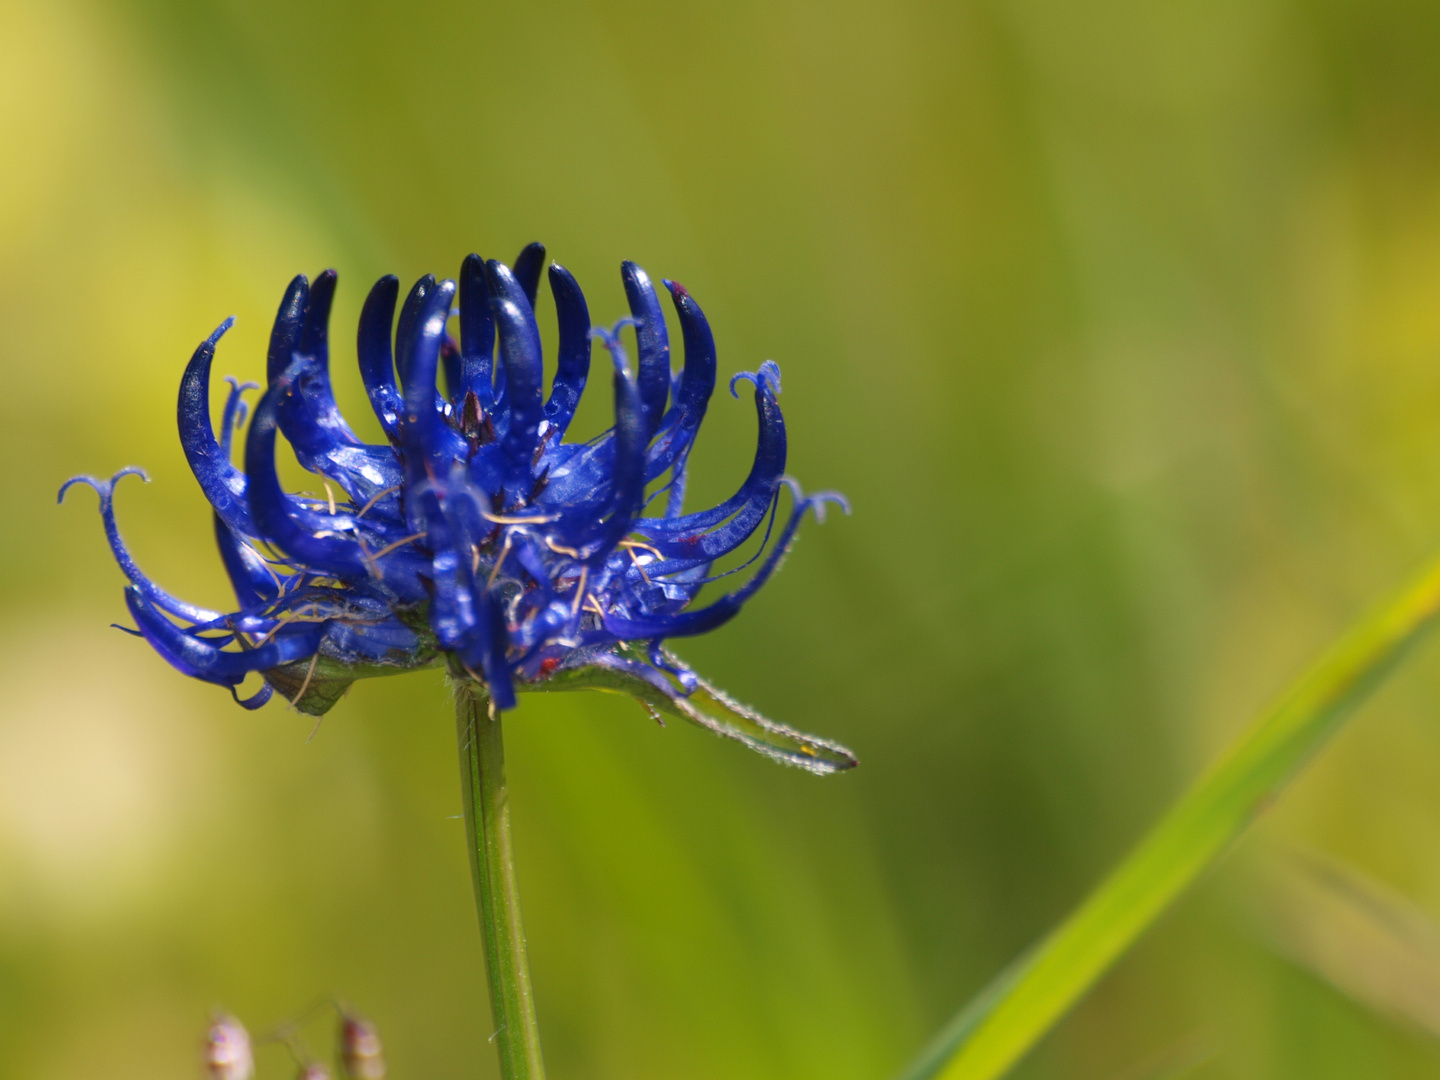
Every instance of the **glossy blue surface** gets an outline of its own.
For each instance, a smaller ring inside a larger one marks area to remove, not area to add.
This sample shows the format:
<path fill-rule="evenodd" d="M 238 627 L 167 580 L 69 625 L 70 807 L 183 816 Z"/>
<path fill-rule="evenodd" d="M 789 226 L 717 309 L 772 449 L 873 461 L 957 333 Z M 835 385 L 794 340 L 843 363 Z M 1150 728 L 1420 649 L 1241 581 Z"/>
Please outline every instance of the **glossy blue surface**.
<path fill-rule="evenodd" d="M 357 340 L 360 374 L 389 445 L 368 445 L 357 437 L 335 404 L 329 370 L 328 320 L 337 280 L 335 271 L 291 281 L 278 308 L 267 356 L 268 385 L 254 407 L 239 469 L 231 459 L 232 436 L 245 419 L 244 386 L 232 380 L 218 435 L 209 410 L 211 365 L 229 319 L 198 347 L 181 380 L 177 419 L 187 460 L 214 510 L 216 539 L 240 607 L 228 614 L 192 606 L 162 590 L 133 562 L 116 528 L 112 490 L 128 468 L 109 480 L 74 478 L 95 488 L 111 549 L 130 582 L 125 599 L 141 635 L 180 672 L 233 689 L 254 671 L 266 675 L 266 686 L 243 704 L 256 708 L 271 696 L 276 668 L 324 658 L 331 676 L 429 665 L 440 651 L 488 687 L 496 708 L 514 708 L 518 691 L 580 667 L 619 673 L 678 699 L 694 691 L 697 678 L 660 647 L 664 639 L 705 633 L 732 618 L 778 566 L 806 511 L 844 500 L 830 492 L 807 496 L 784 472 L 787 451 L 778 366 L 771 361 L 730 381 L 751 383 L 760 430 L 752 471 L 732 497 L 706 511 L 684 513 L 685 464 L 717 381 L 715 342 L 701 308 L 681 285 L 666 280 L 684 339 L 684 367 L 672 373 L 669 340 L 657 292 L 645 270 L 627 261 L 621 275 L 631 314 L 612 330 L 591 329 L 585 298 L 570 272 L 552 263 L 547 274 L 560 321 L 555 375 L 547 395 L 540 335 L 533 308 L 546 250 L 532 243 L 511 266 L 470 255 L 455 282 L 420 278 L 394 316 L 400 288 L 392 275 L 377 281 L 363 307 Z M 566 442 L 565 434 L 587 380 L 596 339 L 609 355 L 614 402 L 614 427 L 586 443 Z M 743 586 L 702 606 L 692 607 L 718 561 L 760 532 L 759 549 L 739 570 L 758 564 Z M 276 441 L 283 434 L 303 466 L 339 489 L 324 502 L 285 492 L 276 469 Z M 638 370 L 632 371 L 619 335 L 634 328 Z M 784 524 L 775 527 L 784 488 L 794 496 Z M 448 330 L 457 314 L 458 342 Z"/>

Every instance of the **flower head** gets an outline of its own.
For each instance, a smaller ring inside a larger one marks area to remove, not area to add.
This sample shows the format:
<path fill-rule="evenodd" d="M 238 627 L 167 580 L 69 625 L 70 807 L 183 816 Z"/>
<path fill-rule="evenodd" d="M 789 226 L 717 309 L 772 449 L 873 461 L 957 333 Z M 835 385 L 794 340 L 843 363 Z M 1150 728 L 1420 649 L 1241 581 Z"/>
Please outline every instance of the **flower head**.
<path fill-rule="evenodd" d="M 232 439 L 246 417 L 245 391 L 259 387 L 232 379 L 217 435 L 209 407 L 210 368 L 229 318 L 196 350 L 181 380 L 177 420 L 187 460 L 214 510 L 216 540 L 237 596 L 238 610 L 220 613 L 183 602 L 158 586 L 134 564 L 116 528 L 112 493 L 119 478 L 74 477 L 96 489 L 110 546 L 130 582 L 125 597 L 140 634 L 180 672 L 232 689 L 258 671 L 265 686 L 242 704 L 258 708 L 278 688 L 299 710 L 322 715 L 356 678 L 445 663 L 453 676 L 483 684 L 495 709 L 513 709 L 517 691 L 604 688 L 632 693 L 655 715 L 679 715 L 785 761 L 823 773 L 855 764 L 845 748 L 768 721 L 708 685 L 663 647 L 667 639 L 703 634 L 730 620 L 777 568 L 806 512 L 845 501 L 833 492 L 807 495 L 785 474 L 786 432 L 779 406 L 780 370 L 773 360 L 731 378 L 729 388 L 749 382 L 760 426 L 750 475 L 730 498 L 706 511 L 684 512 L 687 461 L 717 379 L 715 342 L 701 308 L 680 284 L 666 281 L 684 338 L 683 366 L 672 373 L 669 341 L 657 291 L 643 269 L 627 261 L 621 271 L 631 314 L 612 330 L 593 330 L 585 300 L 571 273 L 553 262 L 547 271 L 559 321 L 554 380 L 544 393 L 540 336 L 533 309 L 545 248 L 532 243 L 511 266 L 470 255 L 456 282 L 421 278 L 399 307 L 397 278 L 381 278 L 365 301 L 358 332 L 359 372 L 388 443 L 368 445 L 354 433 L 335 405 L 329 374 L 328 321 L 337 275 L 293 279 L 282 300 L 269 343 L 266 388 L 253 409 L 239 468 L 232 460 Z M 566 432 L 590 373 L 593 341 L 609 354 L 615 425 L 589 442 L 566 442 Z M 287 493 L 275 468 L 277 435 L 285 436 L 302 466 L 321 477 L 324 497 Z M 754 565 L 748 581 L 711 601 L 696 603 L 703 586 Z M 759 534 L 758 549 L 743 566 L 717 574 L 714 566 Z M 618 335 L 633 326 L 638 356 L 632 371 Z M 784 522 L 777 520 L 786 488 L 794 499 Z"/>

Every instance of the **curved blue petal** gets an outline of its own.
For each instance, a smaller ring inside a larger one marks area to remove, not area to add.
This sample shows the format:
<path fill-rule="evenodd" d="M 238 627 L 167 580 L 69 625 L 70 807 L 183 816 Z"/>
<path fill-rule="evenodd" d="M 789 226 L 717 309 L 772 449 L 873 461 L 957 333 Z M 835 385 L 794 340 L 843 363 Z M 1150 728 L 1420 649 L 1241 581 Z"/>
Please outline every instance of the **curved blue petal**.
<path fill-rule="evenodd" d="M 272 354 L 295 338 L 291 364 L 280 374 L 272 376 L 271 383 L 287 375 L 290 389 L 279 403 L 279 424 L 303 468 L 335 480 L 358 505 L 400 484 L 401 473 L 390 446 L 365 446 L 351 431 L 335 403 L 328 370 L 328 318 L 337 278 L 333 269 L 322 273 L 308 292 L 308 299 L 297 328 L 290 312 L 293 297 L 301 292 L 294 284 L 279 312 L 272 338 Z"/>
<path fill-rule="evenodd" d="M 532 309 L 536 301 L 541 273 L 544 267 L 546 251 L 545 246 L 538 242 L 532 242 L 522 249 L 513 265 L 513 275 L 523 291 Z"/>
<path fill-rule="evenodd" d="M 313 359 L 312 372 L 301 389 L 316 422 L 339 442 L 359 445 L 361 441 L 350 428 L 340 412 L 334 398 L 329 367 L 328 323 L 338 277 L 335 270 L 327 269 L 319 275 L 311 287 L 304 318 L 298 352 Z"/>
<path fill-rule="evenodd" d="M 402 362 L 408 371 L 404 393 L 405 411 L 401 429 L 401 443 L 406 455 L 406 476 L 412 484 L 434 473 L 444 475 L 455 458 L 463 458 L 467 449 L 465 442 L 436 408 L 436 380 L 441 349 L 446 337 L 446 325 L 457 285 L 449 280 L 437 284 L 424 290 L 421 300 L 410 314 L 406 337 L 407 349 Z"/>
<path fill-rule="evenodd" d="M 242 383 L 233 376 L 226 376 L 225 381 L 231 386 L 222 414 L 219 444 L 223 453 L 229 459 L 232 448 L 234 431 L 245 422 L 247 407 L 242 397 L 246 391 L 260 388 L 258 383 L 247 381 Z"/>
<path fill-rule="evenodd" d="M 320 573 L 360 584 L 374 576 L 406 599 L 418 599 L 423 595 L 418 576 L 425 566 L 416 554 L 404 547 L 382 556 L 370 553 L 358 536 L 344 534 L 343 527 L 351 523 L 343 517 L 329 517 L 317 513 L 295 512 L 280 485 L 274 462 L 279 402 L 289 390 L 288 378 L 283 376 L 270 386 L 257 404 L 247 437 L 245 456 L 250 514 L 260 530 L 259 535 L 286 553 L 294 562 Z"/>
<path fill-rule="evenodd" d="M 790 517 L 766 560 L 757 572 L 740 590 L 722 597 L 705 607 L 672 615 L 647 618 L 625 618 L 607 614 L 604 619 L 605 628 L 622 640 L 692 636 L 707 632 L 718 627 L 736 615 L 744 604 L 768 579 L 784 558 L 806 511 L 821 506 L 824 500 L 834 498 L 829 493 L 819 496 L 799 497 L 797 491 L 797 500 Z"/>
<path fill-rule="evenodd" d="M 504 612 L 489 588 L 481 588 L 478 594 L 476 632 L 471 642 L 460 650 L 461 659 L 470 670 L 480 669 L 496 710 L 511 710 L 517 705 L 512 674 L 506 658 L 508 635 Z"/>
<path fill-rule="evenodd" d="M 506 655 L 509 638 L 503 608 L 483 575 L 477 573 L 472 554 L 492 527 L 484 516 L 489 512 L 487 498 L 468 484 L 463 469 L 456 469 L 446 481 L 429 485 L 441 508 L 429 534 L 436 547 L 430 622 L 442 647 L 454 652 L 464 667 L 487 683 L 496 709 L 512 708 L 515 703 L 512 676 Z"/>
<path fill-rule="evenodd" d="M 641 518 L 635 528 L 653 542 L 654 547 L 665 557 L 701 558 L 707 550 L 729 551 L 751 533 L 763 518 L 784 473 L 787 451 L 787 440 L 782 414 L 767 379 L 757 381 L 755 395 L 758 423 L 757 452 L 747 479 L 730 499 L 709 510 L 667 519 Z M 711 541 L 706 531 L 731 518 L 720 531 L 724 536 Z"/>
<path fill-rule="evenodd" d="M 648 434 L 645 427 L 644 411 L 636 379 L 630 373 L 618 334 L 618 330 L 611 332 L 597 328 L 593 333 L 600 338 L 612 357 L 615 410 L 614 460 L 611 491 L 605 520 L 594 537 L 586 539 L 585 545 L 596 550 L 592 561 L 601 560 L 630 532 L 643 506 L 644 490 L 644 455 Z"/>
<path fill-rule="evenodd" d="M 57 502 L 63 502 L 67 491 L 77 483 L 92 487 L 99 495 L 99 507 L 107 537 L 114 556 L 123 573 L 148 600 L 174 615 L 195 622 L 205 622 L 222 617 L 220 613 L 193 605 L 174 597 L 150 580 L 132 559 L 119 533 L 114 514 L 113 495 L 115 485 L 122 477 L 136 475 L 149 482 L 143 470 L 132 466 L 120 470 L 107 481 L 90 476 L 79 476 L 68 479 L 58 492 Z"/>
<path fill-rule="evenodd" d="M 436 277 L 427 273 L 416 282 L 402 305 L 396 328 L 395 349 L 397 372 L 402 389 L 408 389 L 410 378 L 407 368 L 412 349 L 412 339 L 419 316 L 426 299 L 436 286 Z"/>
<path fill-rule="evenodd" d="M 256 550 L 220 518 L 218 514 L 214 514 L 214 531 L 223 564 L 231 581 L 239 604 L 242 609 L 257 607 L 274 600 L 279 594 L 280 584 L 275 574 Z"/>
<path fill-rule="evenodd" d="M 168 662 L 183 673 L 216 684 L 231 686 L 240 683 L 248 674 L 315 655 L 325 628 L 324 623 L 296 624 L 291 632 L 277 635 L 264 645 L 240 652 L 226 652 L 208 641 L 185 633 L 156 609 L 134 585 L 126 588 L 126 601 L 132 616 L 149 643 Z"/>
<path fill-rule="evenodd" d="M 386 434 L 393 437 L 397 431 L 402 404 L 396 382 L 391 346 L 391 334 L 399 283 L 395 275 L 386 275 L 378 280 L 366 298 L 360 317 L 357 344 L 360 374 L 374 411 Z"/>
<path fill-rule="evenodd" d="M 540 337 L 533 310 L 519 282 L 508 267 L 492 259 L 486 266 L 492 309 L 498 332 L 500 357 L 506 373 L 509 422 L 500 443 L 506 462 L 506 487 L 509 504 L 519 506 L 528 502 L 533 485 L 532 462 L 538 442 L 538 427 L 543 414 L 541 391 L 543 368 Z"/>
<path fill-rule="evenodd" d="M 636 323 L 637 350 L 639 371 L 638 384 L 643 411 L 647 442 L 657 429 L 664 411 L 671 384 L 670 354 L 667 328 L 654 286 L 646 272 L 633 262 L 627 261 L 622 264 L 622 279 L 632 315 Z"/>
<path fill-rule="evenodd" d="M 307 278 L 302 274 L 292 279 L 282 299 L 273 326 L 267 353 L 267 382 L 272 383 L 288 369 L 301 339 L 310 290 Z"/>
<path fill-rule="evenodd" d="M 246 535 L 256 535 L 246 504 L 246 480 L 244 474 L 233 465 L 226 450 L 217 440 L 212 426 L 209 399 L 210 372 L 218 341 L 234 323 L 234 317 L 225 320 L 195 351 L 182 377 L 177 406 L 177 419 L 181 443 L 188 463 L 208 501 L 227 523 Z"/>
<path fill-rule="evenodd" d="M 673 468 L 665 516 L 671 518 L 679 516 L 683 507 L 688 456 L 714 390 L 717 366 L 717 355 L 713 335 L 702 310 L 681 284 L 666 280 L 665 285 L 670 291 L 681 323 L 685 356 L 673 406 L 662 422 L 660 433 L 650 450 L 647 466 L 647 480 L 656 478 L 668 468 Z"/>
<path fill-rule="evenodd" d="M 231 685 L 230 689 L 235 702 L 244 708 L 252 711 L 262 707 L 273 697 L 273 687 L 266 681 L 255 694 L 248 698 L 241 698 L 238 693 L 237 685 Z"/>
<path fill-rule="evenodd" d="M 293 353 L 309 358 L 304 377 L 297 381 L 294 396 L 281 411 L 282 430 L 299 452 L 304 453 L 300 442 L 289 429 L 289 423 L 304 423 L 317 429 L 321 438 L 310 436 L 318 447 L 329 448 L 336 445 L 362 445 L 341 414 L 334 398 L 329 369 L 328 322 L 337 281 L 337 273 L 332 268 L 321 273 L 310 288 L 301 323 L 299 340 Z M 282 304 L 280 319 L 288 319 L 288 312 Z M 316 449 L 317 455 L 325 450 Z"/>
<path fill-rule="evenodd" d="M 549 269 L 549 280 L 557 311 L 558 325 L 557 366 L 550 395 L 544 407 L 544 417 L 555 431 L 554 441 L 558 443 L 571 422 L 588 377 L 591 359 L 590 319 L 586 302 L 578 284 L 568 270 L 553 262 Z"/>
<path fill-rule="evenodd" d="M 455 650 L 473 630 L 476 622 L 474 569 L 470 553 L 470 537 L 454 538 L 455 527 L 449 519 L 455 512 L 451 504 L 457 498 L 446 498 L 430 523 L 427 540 L 434 552 L 430 575 L 433 591 L 429 607 L 429 622 L 441 647 L 448 650 Z"/>
<path fill-rule="evenodd" d="M 464 381 L 463 362 L 458 345 L 452 336 L 447 334 L 442 343 L 440 358 L 446 390 L 444 396 L 450 407 L 445 415 L 452 416 L 456 415 L 466 396 Z"/>
<path fill-rule="evenodd" d="M 472 253 L 463 260 L 458 286 L 461 373 L 460 400 L 473 391 L 481 408 L 488 411 L 494 408 L 494 361 L 495 326 L 489 299 L 485 261 L 477 254 Z"/>

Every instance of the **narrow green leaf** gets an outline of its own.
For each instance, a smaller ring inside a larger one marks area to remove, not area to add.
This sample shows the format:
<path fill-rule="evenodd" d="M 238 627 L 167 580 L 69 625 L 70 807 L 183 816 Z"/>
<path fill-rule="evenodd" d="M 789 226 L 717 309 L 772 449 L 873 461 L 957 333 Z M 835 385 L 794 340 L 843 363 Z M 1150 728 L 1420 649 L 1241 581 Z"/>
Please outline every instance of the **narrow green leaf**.
<path fill-rule="evenodd" d="M 905 1080 L 991 1080 L 1004 1074 L 1103 975 L 1117 958 L 1206 870 L 1215 865 L 1256 817 L 1267 808 L 1354 708 L 1381 682 L 1408 648 L 1430 627 L 1440 609 L 1440 563 L 1438 559 L 1398 596 L 1359 622 L 1270 708 L 1153 829 L 1124 862 L 1049 936 L 1005 970 L 942 1032 L 905 1075 Z"/>
<path fill-rule="evenodd" d="M 858 762 L 853 753 L 837 742 L 806 734 L 770 719 L 734 700 L 702 679 L 689 697 L 670 697 L 642 679 L 614 669 L 595 665 L 561 670 L 541 682 L 517 685 L 521 692 L 555 692 L 577 690 L 598 690 L 624 694 L 638 701 L 654 719 L 661 720 L 667 715 L 685 720 L 721 736 L 739 742 L 772 759 L 823 775 L 853 768 Z"/>

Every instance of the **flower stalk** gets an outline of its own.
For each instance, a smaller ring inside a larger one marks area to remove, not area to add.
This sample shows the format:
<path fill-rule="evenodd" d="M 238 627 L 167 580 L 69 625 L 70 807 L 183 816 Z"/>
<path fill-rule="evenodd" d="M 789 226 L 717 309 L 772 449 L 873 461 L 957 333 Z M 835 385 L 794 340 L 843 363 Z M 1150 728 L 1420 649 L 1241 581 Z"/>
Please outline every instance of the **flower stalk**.
<path fill-rule="evenodd" d="M 528 965 L 511 836 L 500 713 L 491 710 L 489 695 L 481 685 L 468 678 L 454 681 L 462 797 L 468 849 L 481 932 L 497 1051 L 503 1080 L 543 1080 L 544 1069 Z"/>

